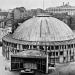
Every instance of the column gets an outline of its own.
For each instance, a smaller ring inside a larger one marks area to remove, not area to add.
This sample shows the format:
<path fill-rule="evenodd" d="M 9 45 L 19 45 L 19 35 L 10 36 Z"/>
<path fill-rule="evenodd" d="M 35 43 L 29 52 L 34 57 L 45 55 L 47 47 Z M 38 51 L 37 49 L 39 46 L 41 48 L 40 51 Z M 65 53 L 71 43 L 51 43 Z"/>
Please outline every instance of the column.
<path fill-rule="evenodd" d="M 32 46 L 32 51 L 33 49 L 33 44 Z"/>
<path fill-rule="evenodd" d="M 73 45 L 73 62 L 74 60 L 74 43 Z"/>
<path fill-rule="evenodd" d="M 29 49 L 31 49 L 30 46 L 29 44 Z"/>
<path fill-rule="evenodd" d="M 45 54 L 47 55 L 46 58 L 46 73 L 48 73 L 48 52 Z"/>
<path fill-rule="evenodd" d="M 37 50 L 39 50 L 39 46 L 37 44 Z"/>
<path fill-rule="evenodd" d="M 23 50 L 22 45 L 21 43 L 20 46 L 20 50 Z"/>
<path fill-rule="evenodd" d="M 46 51 L 45 45 L 44 47 L 43 45 L 44 51 Z"/>
<path fill-rule="evenodd" d="M 17 44 L 17 49 L 19 49 L 19 44 Z"/>

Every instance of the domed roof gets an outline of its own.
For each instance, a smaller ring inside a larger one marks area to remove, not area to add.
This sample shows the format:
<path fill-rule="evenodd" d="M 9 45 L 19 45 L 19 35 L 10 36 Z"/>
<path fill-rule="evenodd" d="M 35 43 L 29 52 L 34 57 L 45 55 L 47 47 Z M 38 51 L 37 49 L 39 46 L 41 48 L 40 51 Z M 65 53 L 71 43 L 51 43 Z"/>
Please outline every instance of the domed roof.
<path fill-rule="evenodd" d="M 67 25 L 63 22 L 55 18 L 46 16 L 43 17 L 42 15 L 42 17 L 38 16 L 39 17 L 34 17 L 26 21 L 20 26 L 19 26 L 13 34 L 13 38 L 21 40 L 32 41 L 61 41 L 73 39 L 75 38 L 74 34 L 70 28 L 67 26 L 69 25 Z"/>

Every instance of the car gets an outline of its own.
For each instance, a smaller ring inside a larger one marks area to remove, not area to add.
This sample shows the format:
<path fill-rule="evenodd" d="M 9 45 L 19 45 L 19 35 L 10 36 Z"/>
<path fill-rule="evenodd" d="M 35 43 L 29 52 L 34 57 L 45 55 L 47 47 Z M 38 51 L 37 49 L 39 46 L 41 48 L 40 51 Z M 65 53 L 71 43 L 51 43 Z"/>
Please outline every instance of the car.
<path fill-rule="evenodd" d="M 56 68 L 54 67 L 49 67 L 48 70 L 49 73 L 55 72 L 56 70 Z"/>
<path fill-rule="evenodd" d="M 34 71 L 32 71 L 29 69 L 24 69 L 26 70 L 21 70 L 20 73 L 20 75 L 34 75 Z"/>

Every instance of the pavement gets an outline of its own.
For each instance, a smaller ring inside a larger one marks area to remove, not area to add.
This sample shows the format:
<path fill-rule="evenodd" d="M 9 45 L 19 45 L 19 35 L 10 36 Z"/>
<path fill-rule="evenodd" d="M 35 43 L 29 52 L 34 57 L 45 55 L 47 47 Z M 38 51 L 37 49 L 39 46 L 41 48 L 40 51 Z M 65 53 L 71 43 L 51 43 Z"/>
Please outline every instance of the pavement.
<path fill-rule="evenodd" d="M 12 72 L 8 70 L 5 70 L 5 66 L 7 61 L 5 59 L 2 55 L 2 47 L 0 47 L 0 75 L 19 75 L 19 73 L 17 72 Z"/>

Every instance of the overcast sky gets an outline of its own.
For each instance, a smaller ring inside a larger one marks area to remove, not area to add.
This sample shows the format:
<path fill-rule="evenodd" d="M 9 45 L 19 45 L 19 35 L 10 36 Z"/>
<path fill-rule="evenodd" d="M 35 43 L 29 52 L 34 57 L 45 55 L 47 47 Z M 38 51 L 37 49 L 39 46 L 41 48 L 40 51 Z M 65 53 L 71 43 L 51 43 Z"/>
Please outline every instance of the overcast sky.
<path fill-rule="evenodd" d="M 37 8 L 43 8 L 43 0 L 0 0 L 0 8 L 5 9 L 12 9 L 13 8 L 22 6 L 26 8 L 26 9 Z M 62 5 L 62 2 L 66 2 L 64 3 L 68 2 L 71 4 L 69 5 L 75 6 L 75 0 L 44 0 L 44 6 L 45 8 L 49 7 L 58 6 Z"/>

